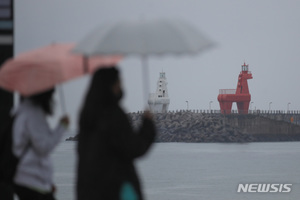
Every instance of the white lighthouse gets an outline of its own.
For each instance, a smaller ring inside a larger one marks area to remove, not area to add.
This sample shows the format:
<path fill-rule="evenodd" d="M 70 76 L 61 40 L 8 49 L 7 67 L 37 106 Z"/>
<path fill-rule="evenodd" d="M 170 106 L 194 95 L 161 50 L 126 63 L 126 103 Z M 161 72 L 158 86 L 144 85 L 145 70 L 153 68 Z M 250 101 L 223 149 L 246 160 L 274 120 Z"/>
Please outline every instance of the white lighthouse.
<path fill-rule="evenodd" d="M 156 93 L 151 93 L 149 96 L 148 105 L 149 103 L 150 110 L 154 113 L 164 113 L 168 111 L 170 100 L 168 96 L 167 83 L 166 79 L 165 72 L 160 72 L 160 74 L 159 78 L 157 82 L 157 86 Z"/>

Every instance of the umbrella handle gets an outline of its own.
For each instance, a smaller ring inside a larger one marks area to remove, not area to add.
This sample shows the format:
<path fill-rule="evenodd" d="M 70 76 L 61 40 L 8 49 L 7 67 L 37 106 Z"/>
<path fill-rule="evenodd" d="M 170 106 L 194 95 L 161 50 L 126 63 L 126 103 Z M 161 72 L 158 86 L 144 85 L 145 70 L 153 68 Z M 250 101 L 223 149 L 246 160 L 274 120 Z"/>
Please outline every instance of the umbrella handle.
<path fill-rule="evenodd" d="M 144 82 L 144 90 L 143 94 L 145 106 L 145 109 L 149 109 L 148 102 L 150 88 L 149 87 L 149 71 L 148 67 L 147 56 L 142 56 L 142 70 Z"/>
<path fill-rule="evenodd" d="M 66 109 L 65 99 L 62 85 L 58 85 L 58 89 L 60 101 L 61 103 L 60 102 L 62 112 L 64 116 L 67 112 Z"/>
<path fill-rule="evenodd" d="M 89 73 L 89 62 L 88 58 L 89 60 L 88 56 L 83 55 L 85 56 L 81 57 L 83 58 L 83 73 L 85 74 Z"/>

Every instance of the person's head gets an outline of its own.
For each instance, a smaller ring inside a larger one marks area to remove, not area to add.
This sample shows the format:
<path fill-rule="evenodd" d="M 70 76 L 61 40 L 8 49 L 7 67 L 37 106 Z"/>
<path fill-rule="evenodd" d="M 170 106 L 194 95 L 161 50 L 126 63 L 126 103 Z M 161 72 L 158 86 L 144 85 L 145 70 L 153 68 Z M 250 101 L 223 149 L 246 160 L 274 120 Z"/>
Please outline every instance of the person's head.
<path fill-rule="evenodd" d="M 99 115 L 103 114 L 103 111 L 109 109 L 113 106 L 117 104 L 122 97 L 122 93 L 123 94 L 118 70 L 115 65 L 111 67 L 99 69 L 94 74 L 91 81 L 89 89 L 86 96 L 85 101 L 82 108 L 80 116 L 80 129 L 87 130 L 93 128 L 97 122 Z"/>
<path fill-rule="evenodd" d="M 116 103 L 121 99 L 123 94 L 119 75 L 119 71 L 115 66 L 111 66 L 113 67 L 98 69 L 94 74 L 92 78 L 91 84 L 87 95 L 87 100 L 91 99 L 95 100 L 95 103 L 100 104 L 107 105 Z"/>
<path fill-rule="evenodd" d="M 48 90 L 44 92 L 42 92 L 25 98 L 32 100 L 31 101 L 32 103 L 37 106 L 41 107 L 46 114 L 51 115 L 53 114 L 53 101 L 52 97 L 55 90 L 54 88 Z"/>

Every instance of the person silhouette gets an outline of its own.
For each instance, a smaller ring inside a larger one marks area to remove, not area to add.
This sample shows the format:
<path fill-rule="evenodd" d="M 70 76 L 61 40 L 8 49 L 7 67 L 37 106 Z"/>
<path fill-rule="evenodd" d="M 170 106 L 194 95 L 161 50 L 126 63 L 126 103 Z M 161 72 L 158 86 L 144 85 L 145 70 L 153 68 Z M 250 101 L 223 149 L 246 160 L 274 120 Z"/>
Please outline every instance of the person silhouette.
<path fill-rule="evenodd" d="M 55 188 L 53 180 L 53 173 L 52 160 L 50 156 L 54 149 L 60 141 L 69 124 L 69 119 L 67 116 L 63 116 L 60 120 L 55 129 L 52 130 L 48 124 L 46 117 L 53 114 L 52 97 L 54 92 L 54 88 L 47 91 L 27 97 L 22 98 L 22 101 L 15 113 L 15 117 L 13 127 L 13 153 L 18 157 L 20 157 L 15 176 L 14 177 L 15 191 L 20 200 L 55 200 L 54 194 Z"/>
<path fill-rule="evenodd" d="M 142 200 L 143 198 L 139 178 L 137 174 L 133 163 L 134 159 L 144 155 L 155 140 L 156 131 L 152 118 L 152 114 L 148 111 L 144 112 L 142 123 L 138 131 L 134 131 L 126 115 L 119 105 L 119 102 L 123 95 L 118 69 L 115 67 L 110 67 L 97 70 L 94 74 L 80 114 L 78 142 L 78 158 L 77 181 L 77 200 L 109 199 L 112 200 L 123 200 L 127 199 L 136 200 Z"/>

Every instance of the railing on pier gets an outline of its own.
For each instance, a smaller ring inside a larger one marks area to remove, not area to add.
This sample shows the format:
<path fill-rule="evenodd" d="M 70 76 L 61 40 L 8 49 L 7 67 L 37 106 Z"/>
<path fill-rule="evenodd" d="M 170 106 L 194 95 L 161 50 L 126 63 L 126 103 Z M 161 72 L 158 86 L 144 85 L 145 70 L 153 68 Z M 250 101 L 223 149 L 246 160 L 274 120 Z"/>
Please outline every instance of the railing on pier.
<path fill-rule="evenodd" d="M 253 115 L 265 117 L 269 118 L 273 120 L 285 121 L 294 124 L 300 124 L 300 110 L 252 110 L 248 110 L 248 115 Z M 223 115 L 219 109 L 218 110 L 200 109 L 184 109 L 182 110 L 178 110 L 168 111 L 168 113 L 175 113 L 173 114 L 180 113 L 187 113 L 187 112 L 203 114 L 208 115 Z M 231 114 L 226 114 L 229 115 L 239 115 L 237 110 L 233 110 L 232 109 Z M 139 111 L 138 113 L 144 113 L 140 111 Z"/>
<path fill-rule="evenodd" d="M 248 114 L 265 115 L 277 115 L 281 114 L 290 115 L 300 115 L 300 110 L 288 110 L 290 111 L 282 110 L 248 110 Z M 206 109 L 181 109 L 183 110 L 178 110 L 168 111 L 168 113 L 186 112 L 200 113 L 207 114 L 221 114 L 221 112 L 218 108 L 218 110 L 210 109 L 212 110 Z M 231 110 L 231 114 L 238 114 L 238 110 Z M 142 113 L 142 111 L 138 111 L 138 113 Z"/>

